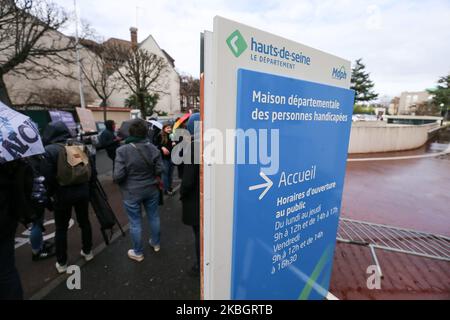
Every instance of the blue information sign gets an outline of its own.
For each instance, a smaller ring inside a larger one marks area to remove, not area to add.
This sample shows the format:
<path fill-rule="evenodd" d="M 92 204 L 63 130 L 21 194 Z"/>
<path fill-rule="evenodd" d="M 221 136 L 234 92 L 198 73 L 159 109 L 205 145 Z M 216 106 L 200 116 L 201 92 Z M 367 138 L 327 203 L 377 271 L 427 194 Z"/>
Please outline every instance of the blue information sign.
<path fill-rule="evenodd" d="M 236 151 L 232 275 L 232 299 L 323 299 L 328 293 L 341 204 L 354 99 L 354 91 L 317 83 L 240 69 L 238 73 L 237 108 L 237 127 L 242 144 L 237 143 Z"/>

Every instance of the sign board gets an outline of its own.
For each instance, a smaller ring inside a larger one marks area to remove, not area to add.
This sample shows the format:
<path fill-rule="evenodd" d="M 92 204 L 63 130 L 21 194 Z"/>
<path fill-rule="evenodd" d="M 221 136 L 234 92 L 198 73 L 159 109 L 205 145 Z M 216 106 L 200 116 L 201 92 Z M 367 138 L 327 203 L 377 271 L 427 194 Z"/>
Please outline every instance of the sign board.
<path fill-rule="evenodd" d="M 344 179 L 354 95 L 353 91 L 328 85 L 241 69 L 238 72 L 237 99 L 237 127 L 247 133 L 249 139 L 241 146 L 237 145 L 236 158 L 241 149 L 249 158 L 252 146 L 257 145 L 259 154 L 266 153 L 265 149 L 272 150 L 265 158 L 272 160 L 263 164 L 262 158 L 254 163 L 236 164 L 235 174 L 232 273 L 232 299 L 323 299 L 328 292 Z M 251 141 L 252 133 L 268 135 L 268 148 L 262 147 L 261 141 Z"/>
<path fill-rule="evenodd" d="M 81 126 L 84 132 L 88 133 L 89 132 L 97 132 L 97 130 L 95 120 L 92 111 L 88 109 L 80 108 L 76 108 L 76 111 L 80 121 Z"/>
<path fill-rule="evenodd" d="M 349 61 L 290 40 L 220 17 L 215 17 L 213 33 L 205 32 L 204 73 L 205 80 L 203 186 L 202 194 L 203 222 L 203 259 L 202 286 L 204 299 L 321 299 L 327 296 L 343 187 L 353 104 L 353 92 L 349 90 L 351 74 Z M 207 155 L 211 141 L 210 130 L 226 138 L 230 129 L 237 134 L 230 142 L 227 138 L 225 161 Z M 257 143 L 248 143 L 256 137 Z"/>
<path fill-rule="evenodd" d="M 0 102 L 0 164 L 22 158 L 44 153 L 44 149 L 40 137 L 38 129 L 30 119 L 24 115 L 13 110 Z"/>
<path fill-rule="evenodd" d="M 49 114 L 52 121 L 60 121 L 64 122 L 64 123 L 70 131 L 73 137 L 77 134 L 77 125 L 73 116 L 71 112 L 63 111 L 56 110 L 54 111 L 49 111 Z"/>

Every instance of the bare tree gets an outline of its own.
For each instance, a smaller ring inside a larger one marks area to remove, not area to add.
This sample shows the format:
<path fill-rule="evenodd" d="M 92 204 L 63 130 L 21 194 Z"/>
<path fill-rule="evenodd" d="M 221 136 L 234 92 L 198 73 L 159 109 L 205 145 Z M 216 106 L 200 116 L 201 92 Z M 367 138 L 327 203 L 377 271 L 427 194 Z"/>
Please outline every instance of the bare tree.
<path fill-rule="evenodd" d="M 195 108 L 198 101 L 200 97 L 200 80 L 196 79 L 189 75 L 180 75 L 180 96 L 182 100 L 182 105 L 185 110 L 191 108 Z M 186 105 L 183 103 L 186 102 Z"/>
<path fill-rule="evenodd" d="M 439 116 L 440 114 L 440 107 L 431 101 L 424 101 L 426 102 L 422 102 L 415 106 L 416 108 L 415 114 L 419 116 Z"/>
<path fill-rule="evenodd" d="M 42 79 L 58 71 L 55 65 L 66 63 L 72 63 L 63 53 L 69 50 L 75 50 L 76 40 L 66 37 L 58 31 L 65 25 L 69 18 L 65 12 L 54 4 L 45 0 L 0 0 L 0 100 L 10 105 L 11 103 L 4 77 L 8 73 L 18 74 L 29 79 Z"/>
<path fill-rule="evenodd" d="M 114 67 L 113 56 L 115 49 L 113 44 L 101 44 L 91 41 L 89 43 L 85 41 L 83 44 L 89 49 L 86 57 L 81 60 L 81 68 L 83 76 L 89 85 L 100 99 L 102 100 L 101 105 L 103 108 L 104 121 L 107 121 L 107 110 L 108 100 L 114 92 L 122 87 L 119 75 L 114 73 L 115 69 Z"/>
<path fill-rule="evenodd" d="M 148 51 L 142 48 L 138 48 L 133 46 L 129 47 L 120 45 L 114 47 L 112 61 L 115 66 L 115 70 L 119 76 L 130 90 L 136 97 L 142 115 L 144 119 L 149 112 L 146 102 L 146 99 L 151 93 L 160 95 L 168 93 L 166 91 L 168 83 L 168 63 L 164 58 Z"/>

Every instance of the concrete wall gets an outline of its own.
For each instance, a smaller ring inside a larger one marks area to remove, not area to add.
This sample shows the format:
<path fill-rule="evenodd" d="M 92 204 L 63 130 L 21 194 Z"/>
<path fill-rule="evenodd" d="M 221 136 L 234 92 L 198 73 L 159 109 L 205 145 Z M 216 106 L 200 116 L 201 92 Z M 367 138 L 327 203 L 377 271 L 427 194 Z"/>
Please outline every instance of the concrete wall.
<path fill-rule="evenodd" d="M 352 126 L 349 149 L 349 153 L 370 153 L 408 150 L 418 148 L 426 143 L 428 139 L 428 132 L 440 125 L 436 123 L 423 125 L 388 125 L 383 122 L 355 122 Z"/>

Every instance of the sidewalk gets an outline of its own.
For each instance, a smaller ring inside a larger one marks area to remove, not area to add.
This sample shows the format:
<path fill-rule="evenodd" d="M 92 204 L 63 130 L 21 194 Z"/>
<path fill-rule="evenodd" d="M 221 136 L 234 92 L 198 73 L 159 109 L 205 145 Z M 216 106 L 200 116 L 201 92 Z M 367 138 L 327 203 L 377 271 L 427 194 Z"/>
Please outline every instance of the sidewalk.
<path fill-rule="evenodd" d="M 134 262 L 127 257 L 127 252 L 130 248 L 131 243 L 128 234 L 125 238 L 121 236 L 92 260 L 81 267 L 81 290 L 68 291 L 65 280 L 47 295 L 45 299 L 143 299 L 151 300 L 166 299 L 174 299 L 191 300 L 200 298 L 200 288 L 199 277 L 192 277 L 187 273 L 195 261 L 194 240 L 193 233 L 190 227 L 183 225 L 181 221 L 181 205 L 178 192 L 172 197 L 167 197 L 164 207 L 160 207 L 161 223 L 161 251 L 156 253 L 147 245 L 144 252 L 145 258 L 141 263 Z M 145 224 L 144 240 L 148 239 L 148 231 L 147 224 Z"/>

